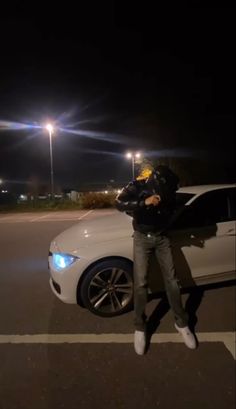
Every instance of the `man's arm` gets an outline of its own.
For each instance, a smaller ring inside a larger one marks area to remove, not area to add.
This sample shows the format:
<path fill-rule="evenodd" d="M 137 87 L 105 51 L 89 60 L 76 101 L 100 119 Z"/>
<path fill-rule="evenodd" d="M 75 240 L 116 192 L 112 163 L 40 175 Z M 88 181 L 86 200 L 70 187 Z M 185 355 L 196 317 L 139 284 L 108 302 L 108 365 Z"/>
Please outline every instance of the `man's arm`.
<path fill-rule="evenodd" d="M 128 184 L 116 198 L 115 203 L 118 210 L 121 211 L 131 212 L 139 209 L 145 206 L 154 205 L 158 205 L 160 201 L 160 197 L 156 195 L 149 196 L 149 197 L 145 199 L 139 198 L 139 194 L 138 193 L 137 188 L 134 183 L 135 182 L 132 182 Z"/>
<path fill-rule="evenodd" d="M 145 205 L 144 200 L 140 200 L 138 196 L 138 193 L 137 188 L 134 183 L 135 182 L 130 182 L 127 186 L 123 188 L 120 194 L 116 197 L 115 202 L 116 208 L 120 211 L 134 211 Z"/>

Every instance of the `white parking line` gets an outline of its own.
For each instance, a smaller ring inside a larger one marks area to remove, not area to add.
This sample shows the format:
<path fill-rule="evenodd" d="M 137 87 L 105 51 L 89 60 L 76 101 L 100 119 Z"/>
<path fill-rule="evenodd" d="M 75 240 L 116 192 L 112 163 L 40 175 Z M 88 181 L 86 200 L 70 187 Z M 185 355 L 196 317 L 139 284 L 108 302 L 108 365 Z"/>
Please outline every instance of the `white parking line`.
<path fill-rule="evenodd" d="M 51 213 L 47 213 L 47 214 L 40 216 L 37 217 L 30 220 L 28 221 L 33 222 L 40 220 L 49 216 L 50 214 Z"/>
<path fill-rule="evenodd" d="M 114 343 L 119 344 L 128 343 L 133 343 L 133 334 L 121 334 L 110 333 L 106 334 L 44 334 L 22 335 L 0 335 L 0 344 L 35 344 L 39 343 L 46 344 L 77 343 L 87 343 L 91 344 L 108 343 Z M 208 332 L 204 333 L 197 333 L 196 335 L 199 342 L 222 342 L 232 355 L 234 359 L 236 359 L 235 346 L 235 332 Z M 180 334 L 166 333 L 159 334 L 154 334 L 151 339 L 151 343 L 183 343 L 183 341 Z"/>
<path fill-rule="evenodd" d="M 78 217 L 78 213 L 77 215 L 73 215 L 73 213 L 66 215 L 66 216 L 61 213 L 60 216 L 56 215 L 52 213 L 47 213 L 39 216 L 27 215 L 24 214 L 20 215 L 19 214 L 15 215 L 6 216 L 2 217 L 0 215 L 0 223 L 24 223 L 45 222 L 53 222 L 72 221 L 81 220 L 91 213 L 95 211 L 94 210 L 94 209 L 90 210 Z"/>
<path fill-rule="evenodd" d="M 94 209 L 90 210 L 78 218 L 78 220 L 80 220 L 87 216 L 89 214 L 95 210 L 92 210 Z"/>

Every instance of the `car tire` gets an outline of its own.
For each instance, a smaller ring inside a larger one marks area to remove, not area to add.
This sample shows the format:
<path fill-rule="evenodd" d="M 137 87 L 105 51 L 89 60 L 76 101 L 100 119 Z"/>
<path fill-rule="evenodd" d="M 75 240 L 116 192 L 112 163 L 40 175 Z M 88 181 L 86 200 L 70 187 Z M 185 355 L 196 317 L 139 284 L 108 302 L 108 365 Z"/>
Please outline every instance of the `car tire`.
<path fill-rule="evenodd" d="M 80 288 L 80 297 L 85 307 L 94 314 L 105 317 L 111 317 L 119 315 L 132 309 L 133 303 L 133 272 L 132 263 L 128 261 L 115 258 L 99 262 L 86 272 Z"/>

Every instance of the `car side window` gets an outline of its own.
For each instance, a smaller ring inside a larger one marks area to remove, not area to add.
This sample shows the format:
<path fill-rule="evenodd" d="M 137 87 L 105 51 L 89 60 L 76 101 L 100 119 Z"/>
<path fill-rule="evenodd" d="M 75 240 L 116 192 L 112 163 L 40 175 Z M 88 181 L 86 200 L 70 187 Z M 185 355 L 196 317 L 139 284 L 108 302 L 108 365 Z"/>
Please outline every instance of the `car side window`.
<path fill-rule="evenodd" d="M 190 206 L 186 206 L 185 210 L 177 222 L 177 229 L 186 228 L 195 228 L 214 225 L 218 223 L 230 220 L 229 206 L 228 201 L 227 189 L 221 189 L 205 193 L 195 200 Z"/>

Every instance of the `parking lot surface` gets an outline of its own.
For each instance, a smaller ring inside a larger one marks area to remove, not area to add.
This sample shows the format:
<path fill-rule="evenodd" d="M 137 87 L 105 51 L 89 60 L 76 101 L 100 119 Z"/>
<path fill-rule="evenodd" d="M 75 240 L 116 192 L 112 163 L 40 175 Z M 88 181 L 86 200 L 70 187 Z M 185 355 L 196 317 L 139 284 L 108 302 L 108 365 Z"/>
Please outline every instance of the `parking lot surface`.
<path fill-rule="evenodd" d="M 116 210 L 106 210 L 13 214 L 0 214 L 0 363 L 0 409 L 32 409 L 77 408 L 84 409 L 109 407 L 118 409 L 147 408 L 213 408 L 235 408 L 235 283 L 202 288 L 191 294 L 183 294 L 184 301 L 192 315 L 199 344 L 196 351 L 187 350 L 173 327 L 173 319 L 165 300 L 155 299 L 149 302 L 148 313 L 155 329 L 147 354 L 141 357 L 136 355 L 133 349 L 133 312 L 117 317 L 106 319 L 93 315 L 86 310 L 76 305 L 66 305 L 57 300 L 51 292 L 48 281 L 47 255 L 50 242 L 58 233 L 83 219 L 105 217 Z"/>

